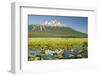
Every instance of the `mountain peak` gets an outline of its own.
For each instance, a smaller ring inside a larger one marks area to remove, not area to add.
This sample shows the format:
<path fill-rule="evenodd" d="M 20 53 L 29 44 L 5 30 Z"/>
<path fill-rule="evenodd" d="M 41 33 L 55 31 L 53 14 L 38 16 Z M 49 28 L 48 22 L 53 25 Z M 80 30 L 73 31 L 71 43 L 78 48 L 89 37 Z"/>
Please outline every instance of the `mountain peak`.
<path fill-rule="evenodd" d="M 54 27 L 64 27 L 64 24 L 60 21 L 54 19 L 54 20 L 45 21 L 43 24 L 44 25 Z"/>

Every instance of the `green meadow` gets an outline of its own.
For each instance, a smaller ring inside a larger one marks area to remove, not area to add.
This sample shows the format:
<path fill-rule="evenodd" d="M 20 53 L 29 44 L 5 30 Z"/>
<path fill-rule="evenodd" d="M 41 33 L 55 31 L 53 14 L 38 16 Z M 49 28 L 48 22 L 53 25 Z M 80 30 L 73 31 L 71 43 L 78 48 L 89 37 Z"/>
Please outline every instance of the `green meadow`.
<path fill-rule="evenodd" d="M 35 47 L 36 48 L 42 48 L 40 47 L 46 48 L 50 48 L 48 47 L 55 48 L 62 48 L 71 49 L 74 47 L 72 46 L 78 45 L 82 46 L 83 45 L 87 45 L 87 38 L 28 38 L 28 43 L 29 49 L 31 49 Z"/>

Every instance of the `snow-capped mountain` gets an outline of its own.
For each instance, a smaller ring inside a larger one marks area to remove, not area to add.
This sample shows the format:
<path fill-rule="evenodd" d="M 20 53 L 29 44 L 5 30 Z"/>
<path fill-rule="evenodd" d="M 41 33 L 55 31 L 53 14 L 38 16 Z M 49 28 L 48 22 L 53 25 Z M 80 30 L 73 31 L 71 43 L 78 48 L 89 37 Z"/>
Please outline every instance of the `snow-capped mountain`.
<path fill-rule="evenodd" d="M 55 20 L 49 20 L 51 21 L 46 21 L 40 24 L 33 24 L 28 26 L 28 36 L 31 37 L 55 37 L 59 38 L 57 37 L 64 38 L 70 38 L 68 37 L 73 38 L 87 38 L 88 34 L 87 33 L 83 33 L 76 30 L 75 29 L 68 26 L 66 28 L 66 25 L 65 25 L 59 21 Z"/>

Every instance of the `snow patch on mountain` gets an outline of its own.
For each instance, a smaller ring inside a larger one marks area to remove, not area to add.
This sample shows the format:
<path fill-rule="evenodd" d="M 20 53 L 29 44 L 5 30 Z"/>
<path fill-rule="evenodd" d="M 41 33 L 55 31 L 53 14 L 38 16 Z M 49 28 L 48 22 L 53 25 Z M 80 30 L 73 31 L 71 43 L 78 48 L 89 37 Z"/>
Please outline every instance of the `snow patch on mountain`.
<path fill-rule="evenodd" d="M 48 20 L 50 21 L 46 21 L 42 24 L 46 26 L 57 27 L 64 27 L 64 25 L 61 21 L 55 20 Z"/>

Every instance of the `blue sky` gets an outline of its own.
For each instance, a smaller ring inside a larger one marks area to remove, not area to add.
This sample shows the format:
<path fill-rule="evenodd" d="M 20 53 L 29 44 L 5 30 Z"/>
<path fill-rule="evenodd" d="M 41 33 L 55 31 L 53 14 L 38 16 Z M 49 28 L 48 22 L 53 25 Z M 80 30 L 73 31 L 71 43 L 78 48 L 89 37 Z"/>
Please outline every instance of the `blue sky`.
<path fill-rule="evenodd" d="M 45 22 L 46 21 L 54 19 L 53 20 L 55 19 L 63 23 L 66 27 L 70 27 L 78 31 L 82 32 L 87 33 L 88 29 L 88 17 L 83 17 L 69 16 L 52 16 L 38 15 L 28 15 L 28 25 L 33 24 L 41 24 Z"/>

